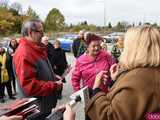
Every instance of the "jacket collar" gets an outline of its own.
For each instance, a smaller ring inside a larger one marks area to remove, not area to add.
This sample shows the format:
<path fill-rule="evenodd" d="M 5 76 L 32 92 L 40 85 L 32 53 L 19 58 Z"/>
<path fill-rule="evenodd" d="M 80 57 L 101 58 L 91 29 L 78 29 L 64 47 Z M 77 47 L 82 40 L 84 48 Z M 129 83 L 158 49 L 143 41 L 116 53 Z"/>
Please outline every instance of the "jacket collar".
<path fill-rule="evenodd" d="M 99 51 L 99 52 L 95 57 L 91 56 L 86 53 L 84 53 L 85 59 L 86 60 L 89 62 L 93 62 L 93 61 L 101 59 L 102 56 L 104 55 L 102 51 Z"/>
<path fill-rule="evenodd" d="M 38 52 L 42 54 L 43 54 L 47 55 L 46 50 L 47 52 L 47 48 L 45 47 L 46 46 L 41 43 L 33 42 L 29 40 L 28 40 L 25 38 L 21 38 L 19 42 L 20 46 L 22 44 L 27 45 L 31 47 L 31 49 L 33 49 Z"/>

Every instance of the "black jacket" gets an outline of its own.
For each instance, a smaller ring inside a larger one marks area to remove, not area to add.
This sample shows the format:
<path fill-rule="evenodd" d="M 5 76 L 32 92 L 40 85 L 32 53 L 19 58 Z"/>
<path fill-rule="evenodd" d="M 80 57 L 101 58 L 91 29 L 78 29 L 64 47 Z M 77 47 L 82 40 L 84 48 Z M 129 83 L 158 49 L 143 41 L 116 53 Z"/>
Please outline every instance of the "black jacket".
<path fill-rule="evenodd" d="M 83 44 L 85 43 L 81 42 L 81 40 L 82 39 L 78 38 L 74 40 L 73 43 L 72 48 L 74 56 L 74 57 L 78 58 L 80 56 L 85 52 L 86 48 L 87 47 Z M 82 45 L 81 43 L 82 43 L 83 43 Z"/>
<path fill-rule="evenodd" d="M 48 43 L 47 48 L 47 50 L 48 58 L 51 64 L 52 68 L 54 67 L 53 58 L 54 60 L 54 55 L 53 54 L 54 50 L 54 46 L 50 43 Z"/>
<path fill-rule="evenodd" d="M 53 59 L 54 69 L 53 67 L 54 72 L 58 75 L 62 75 L 67 67 L 67 62 L 65 52 L 63 49 L 60 48 L 54 49 L 52 56 L 53 54 Z"/>

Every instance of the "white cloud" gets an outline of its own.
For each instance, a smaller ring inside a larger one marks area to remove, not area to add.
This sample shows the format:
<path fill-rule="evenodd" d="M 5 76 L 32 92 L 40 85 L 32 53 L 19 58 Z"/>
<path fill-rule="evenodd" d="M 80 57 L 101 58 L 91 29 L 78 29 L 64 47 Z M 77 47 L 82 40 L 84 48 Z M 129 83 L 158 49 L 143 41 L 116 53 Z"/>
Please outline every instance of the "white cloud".
<path fill-rule="evenodd" d="M 24 10 L 27 10 L 28 6 L 30 6 L 40 15 L 41 19 L 43 19 L 44 20 L 49 11 L 53 8 L 58 8 L 62 13 L 65 17 L 67 23 L 77 23 L 86 20 L 90 23 L 98 25 L 103 25 L 104 13 L 103 2 L 98 2 L 98 0 L 9 0 L 13 3 L 14 2 L 18 2 L 22 5 Z M 146 22 L 144 21 L 158 22 L 160 16 L 159 15 L 160 8 L 159 7 L 159 0 L 102 0 L 100 1 L 105 1 L 106 17 L 107 22 L 117 23 L 119 21 L 123 21 L 123 20 L 131 22 L 136 22 L 138 23 L 139 21 Z"/>

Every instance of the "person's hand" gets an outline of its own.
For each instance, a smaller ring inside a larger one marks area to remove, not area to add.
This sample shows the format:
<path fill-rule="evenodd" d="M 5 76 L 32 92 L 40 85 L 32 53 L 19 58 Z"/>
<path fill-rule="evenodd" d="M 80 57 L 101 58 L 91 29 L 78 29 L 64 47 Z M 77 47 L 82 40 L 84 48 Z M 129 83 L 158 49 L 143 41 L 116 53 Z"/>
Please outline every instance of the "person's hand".
<path fill-rule="evenodd" d="M 59 111 L 60 111 L 64 112 L 66 108 L 65 105 L 62 105 L 58 107 L 52 109 L 52 112 Z"/>
<path fill-rule="evenodd" d="M 107 73 L 109 72 L 105 71 L 102 71 L 100 72 L 99 72 L 96 76 L 94 84 L 93 89 L 97 88 L 104 82 L 105 83 L 106 82 L 108 77 Z"/>
<path fill-rule="evenodd" d="M 113 64 L 110 69 L 110 73 L 112 80 L 116 80 L 117 77 L 119 73 L 119 71 L 118 71 L 120 67 L 118 64 Z"/>
<path fill-rule="evenodd" d="M 11 54 L 12 58 L 15 54 L 13 53 Z"/>
<path fill-rule="evenodd" d="M 68 74 L 71 70 L 72 69 L 71 65 L 68 65 L 61 77 L 62 77 L 63 80 L 67 74 L 68 76 Z"/>
<path fill-rule="evenodd" d="M 55 82 L 57 85 L 56 89 L 59 90 L 61 90 L 63 86 L 63 85 L 62 81 L 57 81 Z"/>
<path fill-rule="evenodd" d="M 71 109 L 71 105 L 70 107 L 67 103 L 66 105 L 66 109 L 63 115 L 63 119 L 66 120 L 75 120 L 75 112 L 73 112 L 72 107 Z"/>
<path fill-rule="evenodd" d="M 70 72 L 72 68 L 72 67 L 70 63 L 67 67 L 66 72 L 69 73 Z"/>
<path fill-rule="evenodd" d="M 22 120 L 24 118 L 22 116 L 18 116 L 14 115 L 12 116 L 8 116 L 10 117 L 4 116 L 2 116 L 1 115 L 0 120 Z"/>
<path fill-rule="evenodd" d="M 5 66 L 1 66 L 2 71 L 4 68 L 5 70 Z"/>
<path fill-rule="evenodd" d="M 54 69 L 58 69 L 57 68 L 54 64 Z"/>
<path fill-rule="evenodd" d="M 57 81 L 62 81 L 64 78 L 56 74 L 55 73 L 55 77 Z"/>

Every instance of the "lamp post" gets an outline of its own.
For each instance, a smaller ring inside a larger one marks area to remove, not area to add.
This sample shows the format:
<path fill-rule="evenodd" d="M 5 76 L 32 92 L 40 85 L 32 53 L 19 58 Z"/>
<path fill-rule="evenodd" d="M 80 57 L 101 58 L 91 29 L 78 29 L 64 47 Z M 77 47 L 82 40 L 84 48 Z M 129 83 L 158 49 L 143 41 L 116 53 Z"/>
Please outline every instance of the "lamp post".
<path fill-rule="evenodd" d="M 103 3 L 103 20 L 104 24 L 103 22 L 105 28 L 106 24 L 106 0 L 97 0 L 95 1 Z"/>
<path fill-rule="evenodd" d="M 104 10 L 104 28 L 106 25 L 106 9 L 105 4 L 106 6 L 105 1 L 106 0 L 103 0 Z"/>

